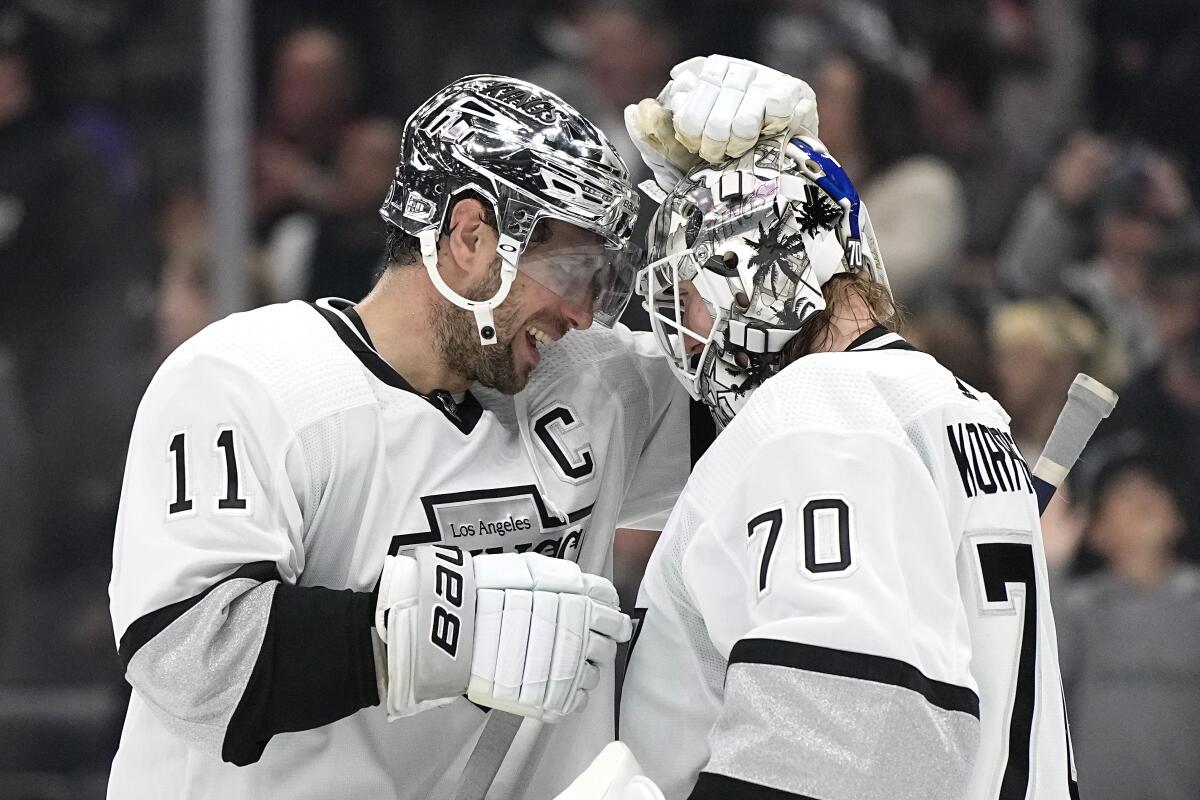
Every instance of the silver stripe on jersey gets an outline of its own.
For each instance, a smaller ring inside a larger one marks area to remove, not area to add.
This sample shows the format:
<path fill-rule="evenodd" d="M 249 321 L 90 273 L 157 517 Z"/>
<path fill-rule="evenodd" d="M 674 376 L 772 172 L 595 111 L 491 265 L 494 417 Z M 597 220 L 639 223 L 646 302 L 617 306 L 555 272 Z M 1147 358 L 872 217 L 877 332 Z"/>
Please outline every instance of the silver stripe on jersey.
<path fill-rule="evenodd" d="M 729 668 L 723 710 L 709 737 L 712 756 L 704 771 L 823 800 L 957 800 L 964 795 L 979 740 L 979 721 L 968 713 L 944 710 L 928 703 L 919 693 L 891 685 L 764 664 L 736 663 Z"/>
<path fill-rule="evenodd" d="M 202 600 L 141 647 L 130 661 L 126 677 L 167 729 L 184 740 L 190 747 L 219 757 L 228 725 L 254 669 L 266 628 L 277 581 L 265 583 L 250 579 L 233 579 L 216 586 Z"/>

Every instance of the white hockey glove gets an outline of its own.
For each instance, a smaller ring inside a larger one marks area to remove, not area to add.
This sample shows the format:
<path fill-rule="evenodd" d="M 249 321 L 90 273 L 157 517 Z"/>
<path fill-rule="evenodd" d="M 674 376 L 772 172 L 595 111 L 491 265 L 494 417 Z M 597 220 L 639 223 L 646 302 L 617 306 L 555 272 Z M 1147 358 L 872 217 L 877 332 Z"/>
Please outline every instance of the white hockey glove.
<path fill-rule="evenodd" d="M 625 123 L 631 138 L 662 188 L 668 191 L 701 159 L 713 163 L 744 154 L 763 136 L 786 133 L 816 137 L 819 128 L 815 94 L 806 82 L 755 63 L 719 55 L 692 58 L 673 67 L 670 80 L 656 100 L 646 100 L 625 109 Z"/>
<path fill-rule="evenodd" d="M 661 791 L 651 779 L 642 774 L 641 766 L 626 745 L 618 740 L 607 745 L 583 773 L 578 776 L 566 790 L 556 796 L 555 800 L 665 800 Z"/>
<path fill-rule="evenodd" d="M 413 555 L 387 556 L 378 589 L 375 628 L 386 647 L 386 667 L 379 665 L 381 692 L 390 718 L 410 715 L 450 701 L 462 694 L 479 704 L 552 722 L 587 705 L 587 693 L 599 683 L 601 668 L 614 661 L 617 643 L 627 641 L 633 629 L 629 618 L 618 610 L 617 591 L 607 579 L 582 573 L 575 563 L 536 554 L 486 554 L 472 557 L 453 547 L 435 545 L 415 548 Z"/>

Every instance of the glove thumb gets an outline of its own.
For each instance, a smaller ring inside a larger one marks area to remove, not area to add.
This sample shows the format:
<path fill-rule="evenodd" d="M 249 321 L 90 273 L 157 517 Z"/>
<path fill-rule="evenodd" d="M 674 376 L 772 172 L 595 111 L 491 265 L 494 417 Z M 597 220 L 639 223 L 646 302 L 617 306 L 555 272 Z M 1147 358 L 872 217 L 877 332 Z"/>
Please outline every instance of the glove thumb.
<path fill-rule="evenodd" d="M 675 136 L 672 112 L 653 99 L 647 98 L 638 103 L 634 111 L 634 118 L 637 129 L 652 147 L 667 158 L 675 166 L 685 170 L 696 159 Z"/>

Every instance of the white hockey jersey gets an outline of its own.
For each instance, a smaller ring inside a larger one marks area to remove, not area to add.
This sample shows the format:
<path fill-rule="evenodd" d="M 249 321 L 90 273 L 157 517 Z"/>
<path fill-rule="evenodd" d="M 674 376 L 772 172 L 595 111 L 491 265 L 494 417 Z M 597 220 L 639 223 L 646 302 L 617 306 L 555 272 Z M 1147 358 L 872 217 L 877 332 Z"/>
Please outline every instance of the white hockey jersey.
<path fill-rule="evenodd" d="M 878 327 L 860 336 L 847 352 L 805 356 L 763 385 L 698 463 L 649 563 L 638 601 L 639 625 L 623 690 L 618 733 L 668 798 L 818 798 L 822 800 L 1067 800 L 1075 791 L 1038 513 L 1029 470 L 1013 443 L 1004 410 L 893 333 Z"/>
<path fill-rule="evenodd" d="M 308 798 L 439 798 L 448 796 L 486 719 L 485 711 L 464 699 L 390 724 L 378 703 L 370 632 L 375 584 L 386 553 L 417 543 L 446 542 L 472 552 L 535 551 L 576 560 L 585 571 L 610 575 L 613 530 L 620 525 L 661 526 L 688 473 L 686 397 L 650 343 L 624 329 L 580 331 L 546 347 L 527 389 L 515 398 L 476 388 L 462 400 L 418 394 L 376 354 L 360 319 L 346 300 L 272 306 L 228 317 L 193 337 L 164 363 L 145 394 L 134 424 L 119 511 L 110 594 L 115 632 L 133 691 L 108 790 L 112 800 Z M 566 785 L 611 738 L 614 681 L 608 674 L 585 711 L 556 725 L 530 785 L 507 787 L 516 768 L 506 762 L 489 797 L 549 797 Z M 509 754 L 518 767 L 531 738 L 522 730 Z"/>

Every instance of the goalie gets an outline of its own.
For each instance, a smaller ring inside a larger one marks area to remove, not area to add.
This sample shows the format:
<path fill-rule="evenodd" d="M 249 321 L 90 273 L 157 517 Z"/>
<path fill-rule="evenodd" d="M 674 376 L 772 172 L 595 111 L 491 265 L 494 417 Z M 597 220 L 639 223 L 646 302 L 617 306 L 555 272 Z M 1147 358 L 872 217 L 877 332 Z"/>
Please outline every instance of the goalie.
<path fill-rule="evenodd" d="M 869 219 L 847 175 L 816 138 L 783 136 L 719 166 L 695 168 L 665 197 L 651 226 L 651 263 L 638 276 L 658 342 L 689 392 L 708 406 L 723 432 L 697 465 L 651 557 L 637 603 L 643 622 L 634 642 L 622 698 L 620 734 L 657 789 L 614 746 L 562 798 L 736 798 L 848 800 L 1076 797 L 1038 513 L 1029 470 L 1013 443 L 1006 413 L 991 397 L 968 386 L 896 333 L 897 314 Z"/>

